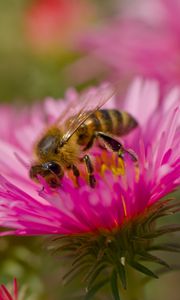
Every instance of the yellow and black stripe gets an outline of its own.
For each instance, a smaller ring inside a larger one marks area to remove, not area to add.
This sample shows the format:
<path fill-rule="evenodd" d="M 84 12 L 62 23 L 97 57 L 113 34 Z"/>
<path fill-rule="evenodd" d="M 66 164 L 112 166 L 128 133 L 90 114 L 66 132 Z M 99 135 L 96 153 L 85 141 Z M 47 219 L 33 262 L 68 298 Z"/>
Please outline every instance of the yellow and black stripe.
<path fill-rule="evenodd" d="M 96 132 L 100 132 L 107 133 L 111 135 L 120 136 L 124 135 L 128 133 L 134 128 L 138 125 L 135 119 L 129 114 L 125 112 L 121 112 L 117 110 L 113 109 L 101 109 L 103 110 L 98 110 L 91 115 L 80 127 L 77 131 L 78 140 L 78 144 L 82 145 L 86 145 L 91 142 L 91 141 L 94 137 Z"/>

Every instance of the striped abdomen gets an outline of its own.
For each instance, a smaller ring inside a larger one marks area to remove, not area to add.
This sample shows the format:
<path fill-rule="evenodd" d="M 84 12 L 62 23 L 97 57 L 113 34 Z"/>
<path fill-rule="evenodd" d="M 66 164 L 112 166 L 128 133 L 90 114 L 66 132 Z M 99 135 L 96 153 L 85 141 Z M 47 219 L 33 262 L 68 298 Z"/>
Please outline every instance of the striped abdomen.
<path fill-rule="evenodd" d="M 121 136 L 126 134 L 130 132 L 131 130 L 137 126 L 137 123 L 135 119 L 129 114 L 125 112 L 121 112 L 117 110 L 113 109 L 109 109 L 109 110 L 104 109 L 102 110 L 98 110 L 91 115 L 81 126 L 78 130 L 77 135 L 78 133 L 78 142 L 80 145 L 84 145 L 88 143 L 94 134 L 94 133 L 98 131 L 117 136 Z"/>

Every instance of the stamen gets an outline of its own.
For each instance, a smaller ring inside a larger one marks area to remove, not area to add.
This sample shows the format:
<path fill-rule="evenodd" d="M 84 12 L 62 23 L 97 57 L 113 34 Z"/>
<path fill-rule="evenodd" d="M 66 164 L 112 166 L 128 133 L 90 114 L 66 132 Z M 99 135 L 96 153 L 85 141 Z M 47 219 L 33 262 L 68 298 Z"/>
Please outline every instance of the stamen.
<path fill-rule="evenodd" d="M 119 227 L 119 223 L 117 219 L 114 219 L 114 223 L 116 227 Z"/>
<path fill-rule="evenodd" d="M 139 165 L 137 162 L 135 165 L 135 178 L 136 184 L 139 180 L 140 176 L 140 170 Z"/>
<path fill-rule="evenodd" d="M 126 203 L 123 195 L 121 195 L 122 205 L 123 203 L 124 216 L 127 217 L 127 212 Z"/>

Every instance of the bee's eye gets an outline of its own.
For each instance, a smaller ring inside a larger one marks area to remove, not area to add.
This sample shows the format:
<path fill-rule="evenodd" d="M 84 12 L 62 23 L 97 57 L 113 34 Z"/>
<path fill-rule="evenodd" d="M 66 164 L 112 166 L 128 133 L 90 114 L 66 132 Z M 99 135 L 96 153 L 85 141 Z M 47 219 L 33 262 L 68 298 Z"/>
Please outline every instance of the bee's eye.
<path fill-rule="evenodd" d="M 59 175 L 61 173 L 61 169 L 60 165 L 55 162 L 51 161 L 53 162 L 48 162 L 47 165 L 47 169 L 51 171 L 57 175 Z"/>

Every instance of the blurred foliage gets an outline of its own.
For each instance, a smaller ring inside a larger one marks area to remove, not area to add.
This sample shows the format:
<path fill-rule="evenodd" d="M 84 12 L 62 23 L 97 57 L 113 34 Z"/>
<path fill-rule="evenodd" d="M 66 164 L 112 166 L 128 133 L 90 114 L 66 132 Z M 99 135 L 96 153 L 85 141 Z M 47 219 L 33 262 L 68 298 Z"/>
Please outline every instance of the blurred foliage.
<path fill-rule="evenodd" d="M 39 276 L 42 268 L 43 263 L 41 259 L 40 252 L 42 252 L 40 242 L 37 238 L 27 237 L 29 238 L 9 237 L 4 237 L 0 239 L 0 263 L 1 267 L 0 270 L 1 278 L 1 282 L 6 283 L 11 282 L 13 278 L 17 278 L 21 291 L 21 287 L 27 288 L 26 295 L 33 295 L 33 298 L 28 298 L 28 300 L 33 299 L 33 300 L 40 299 L 45 299 L 44 288 L 42 280 Z"/>
<path fill-rule="evenodd" d="M 26 300 L 83 300 L 86 289 L 80 277 L 76 277 L 72 282 L 68 282 L 64 284 L 63 276 L 66 272 L 70 262 L 68 258 L 63 259 L 58 252 L 53 252 L 51 249 L 54 244 L 51 237 L 14 237 L 2 237 L 0 240 L 0 274 L 1 282 L 5 283 L 12 282 L 13 277 L 17 278 L 20 290 L 26 290 Z M 158 300 L 163 294 L 163 299 L 179 300 L 179 269 L 176 271 L 172 271 L 162 274 L 158 280 L 157 279 L 145 280 L 149 284 L 146 284 L 145 289 L 146 300 Z M 179 265 L 179 254 L 160 252 L 157 251 L 157 255 L 175 267 Z M 112 300 L 110 296 L 110 287 L 106 286 L 93 300 Z M 162 237 L 162 241 L 178 241 L 180 236 L 179 233 L 173 233 L 170 235 Z M 178 221 L 176 216 L 166 216 L 170 223 Z"/>
<path fill-rule="evenodd" d="M 27 101 L 34 99 L 42 98 L 49 95 L 55 97 L 59 97 L 63 92 L 65 87 L 64 78 L 60 75 L 60 71 L 66 63 L 71 61 L 77 54 L 71 53 L 63 54 L 62 56 L 54 55 L 44 56 L 33 52 L 26 43 L 23 29 L 24 15 L 27 3 L 27 1 L 23 0 L 15 1 L 17 0 L 9 0 L 5 1 L 0 1 L 0 77 L 0 101 L 6 102 L 7 101 L 12 101 L 16 100 Z"/>
<path fill-rule="evenodd" d="M 4 102 L 15 101 L 25 102 L 33 100 L 42 99 L 47 96 L 51 96 L 57 98 L 63 95 L 68 85 L 68 79 L 62 71 L 65 66 L 69 65 L 81 55 L 72 48 L 55 50 L 54 52 L 48 53 L 37 52 L 32 49 L 30 41 L 28 41 L 27 33 L 25 27 L 26 12 L 34 0 L 7 0 L 5 1 L 0 1 L 0 101 Z M 113 0 L 111 3 L 107 0 L 102 1 L 100 0 L 89 1 L 89 2 L 96 7 L 97 16 L 93 15 L 93 19 L 95 23 L 101 23 L 102 20 L 107 18 L 115 13 L 117 0 Z M 88 2 L 87 0 L 83 1 Z"/>

